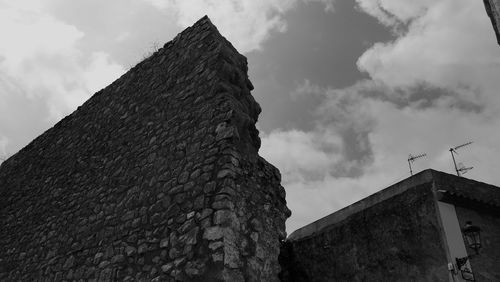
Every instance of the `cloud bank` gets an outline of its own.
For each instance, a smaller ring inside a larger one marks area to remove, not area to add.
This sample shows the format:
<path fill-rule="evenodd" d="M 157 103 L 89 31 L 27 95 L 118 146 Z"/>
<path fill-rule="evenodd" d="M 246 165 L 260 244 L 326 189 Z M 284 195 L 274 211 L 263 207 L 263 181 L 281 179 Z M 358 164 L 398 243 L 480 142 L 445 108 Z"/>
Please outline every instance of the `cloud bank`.
<path fill-rule="evenodd" d="M 0 6 L 0 35 L 2 39 L 0 46 L 0 119 L 0 140 L 3 140 L 3 150 L 11 152 L 18 150 L 20 145 L 25 144 L 34 137 L 33 133 L 37 133 L 42 128 L 47 128 L 79 106 L 95 92 L 111 82 L 124 72 L 123 67 L 111 60 L 108 54 L 101 52 L 94 52 L 88 55 L 80 51 L 78 47 L 79 42 L 85 35 L 75 27 L 60 21 L 48 14 L 37 1 L 27 1 L 11 2 L 1 1 Z M 7 148 L 10 144 L 14 147 Z"/>
<path fill-rule="evenodd" d="M 467 165 L 476 167 L 467 176 L 486 182 L 500 184 L 500 179 L 493 170 L 497 166 L 491 157 L 499 154 L 500 134 L 497 129 L 500 124 L 498 90 L 500 86 L 500 50 L 496 44 L 482 2 L 461 0 L 419 1 L 383 0 L 357 0 L 357 8 L 374 17 L 398 36 L 393 41 L 376 43 L 365 51 L 357 61 L 358 70 L 369 75 L 369 79 L 359 81 L 350 87 L 339 89 L 329 86 L 312 85 L 307 79 L 292 94 L 295 99 L 306 99 L 311 95 L 321 96 L 324 102 L 317 110 L 316 128 L 306 133 L 293 130 L 276 130 L 264 135 L 262 141 L 262 154 L 282 170 L 289 206 L 294 213 L 287 224 L 289 232 L 409 176 L 407 154 L 427 153 L 428 157 L 414 163 L 414 171 L 431 168 L 454 173 L 448 148 L 472 140 L 476 141 L 458 157 Z M 330 144 L 329 149 L 325 149 L 321 144 Z"/>

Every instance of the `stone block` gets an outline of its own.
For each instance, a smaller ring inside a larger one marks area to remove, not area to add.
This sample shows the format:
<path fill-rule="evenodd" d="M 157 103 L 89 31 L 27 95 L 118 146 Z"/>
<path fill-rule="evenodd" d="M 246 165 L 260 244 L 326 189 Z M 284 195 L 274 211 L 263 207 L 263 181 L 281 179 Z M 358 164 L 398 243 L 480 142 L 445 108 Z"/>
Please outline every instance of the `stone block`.
<path fill-rule="evenodd" d="M 212 226 L 214 227 L 209 227 L 205 229 L 203 236 L 204 239 L 213 241 L 214 240 L 218 240 L 223 238 L 224 237 L 225 229 L 219 226 Z"/>

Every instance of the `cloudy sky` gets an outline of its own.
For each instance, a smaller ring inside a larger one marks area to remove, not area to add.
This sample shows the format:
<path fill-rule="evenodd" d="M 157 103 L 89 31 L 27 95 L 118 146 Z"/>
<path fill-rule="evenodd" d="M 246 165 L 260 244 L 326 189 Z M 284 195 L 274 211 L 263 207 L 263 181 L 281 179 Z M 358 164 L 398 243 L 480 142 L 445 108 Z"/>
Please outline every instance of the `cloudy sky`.
<path fill-rule="evenodd" d="M 470 141 L 475 143 L 458 151 L 458 161 L 475 168 L 465 176 L 500 186 L 500 94 L 500 50 L 482 2 L 478 0 L 356 0 L 346 1 L 324 0 L 95 0 L 22 0 L 14 1 L 0 0 L 0 158 L 12 155 L 77 107 L 98 90 L 106 86 L 138 62 L 156 45 L 162 45 L 206 13 L 219 29 L 249 60 L 249 75 L 255 87 L 253 94 L 264 110 L 258 123 L 262 140 L 261 154 L 281 170 L 289 207 L 293 213 L 287 224 L 288 233 L 409 176 L 407 159 L 409 154 L 428 153 L 413 164 L 415 173 L 428 168 L 454 173 L 453 166 L 448 148 Z"/>

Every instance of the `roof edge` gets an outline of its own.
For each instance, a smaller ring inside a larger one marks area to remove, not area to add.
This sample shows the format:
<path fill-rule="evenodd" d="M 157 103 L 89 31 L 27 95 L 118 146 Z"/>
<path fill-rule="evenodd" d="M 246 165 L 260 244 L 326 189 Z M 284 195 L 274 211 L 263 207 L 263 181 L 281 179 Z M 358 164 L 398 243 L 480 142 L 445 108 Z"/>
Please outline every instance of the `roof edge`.
<path fill-rule="evenodd" d="M 319 232 L 325 228 L 333 224 L 341 221 L 352 215 L 372 206 L 395 196 L 404 192 L 412 187 L 426 183 L 432 182 L 434 179 L 434 174 L 436 170 L 428 169 L 396 183 L 373 194 L 335 212 L 294 231 L 288 236 L 287 240 L 298 240 Z"/>

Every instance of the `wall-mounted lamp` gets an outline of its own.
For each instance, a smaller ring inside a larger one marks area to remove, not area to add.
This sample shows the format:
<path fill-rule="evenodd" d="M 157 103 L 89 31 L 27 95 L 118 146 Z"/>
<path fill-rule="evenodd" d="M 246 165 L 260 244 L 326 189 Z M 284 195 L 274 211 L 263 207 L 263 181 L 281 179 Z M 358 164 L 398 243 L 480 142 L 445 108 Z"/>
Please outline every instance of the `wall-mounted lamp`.
<path fill-rule="evenodd" d="M 466 256 L 467 257 L 460 258 L 456 258 L 456 263 L 457 267 L 461 274 L 463 280 L 468 281 L 475 281 L 474 275 L 473 274 L 471 270 L 467 265 L 468 259 L 470 259 Z"/>
<path fill-rule="evenodd" d="M 462 229 L 463 237 L 464 237 L 464 241 L 468 247 L 474 249 L 475 253 L 478 254 L 481 247 L 481 241 L 480 234 L 481 230 L 478 226 L 472 225 L 472 221 L 467 221 L 465 225 Z M 465 281 L 475 281 L 474 275 L 472 272 L 468 263 L 470 256 L 466 256 L 461 258 L 456 258 L 456 265 L 458 269 L 461 273 L 462 277 Z M 453 270 L 454 274 L 457 274 L 458 270 Z"/>
<path fill-rule="evenodd" d="M 480 234 L 481 230 L 478 226 L 472 225 L 472 221 L 467 221 L 465 225 L 462 230 L 463 235 L 464 239 L 465 242 L 468 247 L 474 249 L 475 253 L 477 254 L 480 252 L 478 252 L 481 247 L 481 239 Z"/>

